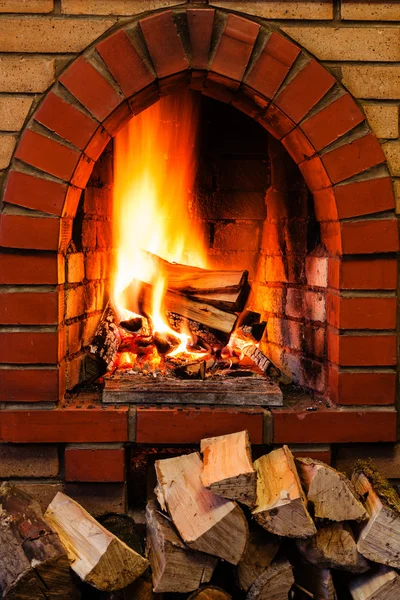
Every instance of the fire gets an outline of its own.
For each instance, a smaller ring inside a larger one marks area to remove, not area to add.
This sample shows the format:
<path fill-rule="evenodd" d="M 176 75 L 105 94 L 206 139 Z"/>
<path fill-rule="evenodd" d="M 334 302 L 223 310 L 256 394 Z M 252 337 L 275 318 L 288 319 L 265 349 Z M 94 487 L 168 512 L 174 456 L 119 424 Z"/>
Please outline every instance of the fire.
<path fill-rule="evenodd" d="M 152 285 L 152 307 L 151 316 L 154 332 L 176 334 L 168 324 L 163 307 L 166 284 L 164 274 L 149 252 L 171 262 L 207 268 L 203 243 L 203 233 L 192 217 L 192 210 L 196 171 L 198 105 L 194 95 L 188 91 L 178 95 L 165 97 L 130 121 L 115 137 L 114 148 L 113 234 L 116 253 L 112 287 L 112 298 L 121 315 L 132 314 L 123 303 L 122 293 L 132 281 L 144 282 Z M 180 333 L 181 343 L 174 353 L 185 351 L 190 338 L 186 333 Z M 139 299 L 136 293 L 136 306 L 129 306 L 130 311 L 134 310 L 139 313 Z"/>

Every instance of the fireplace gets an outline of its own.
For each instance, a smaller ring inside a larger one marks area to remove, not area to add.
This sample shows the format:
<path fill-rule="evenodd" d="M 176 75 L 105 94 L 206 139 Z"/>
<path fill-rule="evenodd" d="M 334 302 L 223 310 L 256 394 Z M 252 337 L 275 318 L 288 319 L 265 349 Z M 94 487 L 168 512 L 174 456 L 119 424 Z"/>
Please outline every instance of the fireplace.
<path fill-rule="evenodd" d="M 97 444 L 193 444 L 201 438 L 247 427 L 255 444 L 294 443 L 393 442 L 396 438 L 396 302 L 398 238 L 392 184 L 380 144 L 357 102 L 333 74 L 304 49 L 266 21 L 203 5 L 185 5 L 128 19 L 68 63 L 27 120 L 5 180 L 0 226 L 1 274 L 0 387 L 2 441 L 6 443 Z M 196 186 L 195 217 L 202 228 L 210 269 L 247 269 L 252 290 L 249 308 L 267 324 L 258 347 L 294 386 L 289 386 L 283 405 L 269 411 L 260 406 L 245 407 L 103 404 L 99 394 L 82 386 L 91 375 L 84 358 L 108 301 L 115 254 L 112 239 L 115 147 L 124 129 L 165 100 L 187 94 L 196 100 L 201 131 Z M 87 446 L 69 451 L 90 452 Z M 120 456 L 122 447 L 109 448 Z"/>

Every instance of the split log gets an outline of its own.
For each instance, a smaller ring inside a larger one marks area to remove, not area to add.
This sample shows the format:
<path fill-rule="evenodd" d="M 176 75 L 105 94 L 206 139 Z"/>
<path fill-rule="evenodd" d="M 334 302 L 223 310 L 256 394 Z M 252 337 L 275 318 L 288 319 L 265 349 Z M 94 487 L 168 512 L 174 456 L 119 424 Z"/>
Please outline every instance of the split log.
<path fill-rule="evenodd" d="M 72 563 L 71 568 L 82 580 L 103 591 L 112 591 L 124 588 L 140 576 L 148 568 L 148 561 L 107 530 L 76 502 L 62 493 L 58 492 L 45 513 L 45 518 L 58 534 L 67 551 Z"/>
<path fill-rule="evenodd" d="M 119 325 L 119 318 L 111 303 L 108 304 L 104 311 L 94 336 L 89 347 L 89 355 L 93 355 L 96 359 L 100 361 L 104 367 L 104 372 L 111 370 L 121 342 L 121 337 L 118 325 Z"/>
<path fill-rule="evenodd" d="M 202 302 L 196 301 L 182 294 L 173 291 L 167 290 L 163 299 L 163 307 L 165 311 L 175 313 L 181 316 L 195 321 L 208 327 L 227 334 L 231 333 L 237 320 L 237 314 L 221 310 L 213 305 Z M 140 311 L 146 315 L 151 315 L 153 303 L 152 299 L 153 295 L 153 286 L 133 280 L 130 284 L 124 291 L 122 295 L 122 302 L 127 309 L 136 308 L 138 303 L 138 292 Z"/>
<path fill-rule="evenodd" d="M 4 483 L 0 487 L 0 543 L 1 547 L 0 558 L 0 596 L 5 600 L 11 599 L 26 600 L 52 600 L 58 598 L 78 599 L 80 595 L 71 578 L 69 558 L 58 536 L 44 520 L 41 509 L 38 502 L 14 486 Z"/>
<path fill-rule="evenodd" d="M 146 251 L 142 251 L 142 255 L 161 271 L 166 280 L 166 287 L 170 290 L 179 291 L 183 293 L 190 293 L 235 292 L 240 291 L 247 281 L 248 275 L 248 271 L 238 270 L 234 271 L 230 270 L 209 270 L 191 266 L 175 263 L 171 263 L 158 256 Z"/>
<path fill-rule="evenodd" d="M 268 531 L 281 536 L 299 538 L 305 538 L 316 534 L 316 529 L 313 521 L 307 509 L 306 500 L 295 465 L 293 455 L 286 445 L 261 457 L 254 462 L 258 478 L 256 508 L 251 512 L 258 523 Z"/>
<path fill-rule="evenodd" d="M 166 315 L 171 328 L 179 332 L 187 328 L 195 339 L 195 341 L 200 340 L 201 342 L 205 342 L 206 348 L 204 349 L 209 349 L 215 347 L 220 347 L 221 343 L 228 340 L 228 335 L 217 332 L 222 339 L 220 339 L 206 326 L 193 320 L 187 319 L 175 313 L 167 311 Z"/>
<path fill-rule="evenodd" d="M 220 588 L 213 586 L 208 586 L 196 591 L 189 596 L 188 600 L 232 600 L 232 596 Z"/>
<path fill-rule="evenodd" d="M 281 544 L 281 539 L 269 533 L 257 525 L 250 525 L 249 540 L 244 554 L 236 569 L 236 580 L 239 586 L 243 591 L 247 591 L 253 584 L 267 567 L 271 564 L 277 553 Z"/>
<path fill-rule="evenodd" d="M 331 523 L 320 528 L 314 537 L 302 540 L 297 540 L 297 547 L 307 561 L 321 568 L 345 570 L 354 573 L 363 573 L 369 569 L 369 565 L 362 555 L 358 552 L 353 533 L 349 525 L 345 523 Z"/>
<path fill-rule="evenodd" d="M 323 462 L 309 458 L 300 458 L 296 460 L 302 482 L 306 490 L 308 499 L 314 506 L 314 511 L 315 517 L 339 522 L 347 520 L 351 520 L 360 521 L 366 518 L 366 512 L 353 485 L 345 476 Z"/>
<path fill-rule="evenodd" d="M 152 570 L 153 586 L 154 592 L 177 592 L 181 593 L 195 591 L 204 583 L 209 583 L 218 560 L 214 557 L 200 552 L 191 550 L 182 542 L 169 518 L 161 514 L 153 500 L 147 504 L 146 513 L 147 535 L 147 554 Z"/>
<path fill-rule="evenodd" d="M 218 308 L 224 310 L 231 312 L 240 312 L 244 309 L 250 290 L 249 286 L 245 284 L 237 291 L 225 292 L 188 293 L 187 295 L 197 301 L 205 302 Z"/>
<path fill-rule="evenodd" d="M 331 571 L 327 569 L 322 569 L 310 564 L 304 564 L 293 569 L 294 577 L 296 585 L 307 592 L 310 596 L 316 600 L 336 600 L 337 597 L 331 573 Z"/>
<path fill-rule="evenodd" d="M 353 600 L 397 600 L 400 596 L 400 576 L 397 572 L 390 568 L 381 566 L 355 578 L 349 579 L 347 584 Z"/>
<path fill-rule="evenodd" d="M 203 465 L 201 477 L 202 483 L 209 490 L 218 495 L 253 507 L 256 499 L 257 474 L 252 463 L 250 439 L 247 431 L 240 432 L 201 440 L 200 449 L 203 456 Z"/>
<path fill-rule="evenodd" d="M 281 559 L 271 564 L 267 569 L 266 568 L 250 588 L 246 596 L 246 600 L 288 600 L 290 590 L 294 583 L 293 570 L 288 560 Z"/>
<path fill-rule="evenodd" d="M 191 548 L 220 557 L 233 564 L 238 564 L 243 554 L 248 540 L 248 528 L 247 521 L 242 511 L 236 503 L 215 495 L 204 487 L 201 482 L 201 476 L 202 462 L 199 454 L 195 452 L 187 455 L 155 461 L 158 484 L 157 496 L 162 507 L 166 507 L 182 539 Z"/>
<path fill-rule="evenodd" d="M 372 463 L 365 461 L 359 461 L 356 465 L 352 478 L 352 482 L 359 494 L 363 497 L 368 514 L 368 520 L 361 525 L 357 542 L 358 551 L 367 559 L 400 569 L 400 498 L 386 479 L 377 472 Z"/>

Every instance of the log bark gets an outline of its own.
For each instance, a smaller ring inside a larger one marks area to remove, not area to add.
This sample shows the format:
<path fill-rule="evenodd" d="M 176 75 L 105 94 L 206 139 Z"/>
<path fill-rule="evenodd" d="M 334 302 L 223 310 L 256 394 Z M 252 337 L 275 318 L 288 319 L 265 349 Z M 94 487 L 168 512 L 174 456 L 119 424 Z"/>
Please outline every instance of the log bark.
<path fill-rule="evenodd" d="M 111 303 L 109 303 L 104 311 L 88 350 L 89 354 L 94 356 L 103 366 L 103 372 L 111 370 L 121 342 L 121 337 L 118 326 L 119 322 L 118 316 Z"/>
<path fill-rule="evenodd" d="M 187 455 L 156 461 L 156 470 L 158 483 L 157 496 L 162 507 L 166 507 L 182 539 L 190 548 L 220 557 L 233 564 L 238 564 L 243 554 L 248 540 L 248 528 L 246 519 L 242 511 L 236 503 L 217 496 L 205 488 L 201 482 L 201 476 L 202 462 L 199 454 L 195 452 Z"/>
<path fill-rule="evenodd" d="M 250 528 L 249 540 L 244 554 L 236 569 L 236 580 L 240 588 L 244 591 L 248 591 L 249 589 L 262 573 L 273 561 L 278 551 L 281 544 L 281 539 L 269 533 L 254 523 Z"/>
<path fill-rule="evenodd" d="M 58 534 L 67 551 L 72 562 L 71 569 L 84 581 L 103 591 L 112 591 L 124 588 L 140 576 L 148 567 L 148 561 L 107 530 L 76 502 L 59 491 L 45 512 L 45 518 Z"/>
<path fill-rule="evenodd" d="M 252 513 L 257 522 L 268 531 L 281 536 L 299 538 L 305 538 L 316 534 L 316 529 L 312 519 L 307 509 L 306 500 L 297 472 L 293 456 L 288 447 L 284 446 L 263 456 L 254 462 L 258 478 L 256 507 Z"/>
<path fill-rule="evenodd" d="M 301 479 L 307 493 L 307 498 L 314 506 L 315 517 L 339 522 L 347 520 L 361 521 L 366 518 L 366 512 L 364 507 L 360 501 L 359 496 L 350 481 L 342 474 L 322 462 L 308 458 L 299 458 L 296 462 L 298 467 Z"/>
<path fill-rule="evenodd" d="M 269 566 L 258 578 L 250 588 L 246 596 L 246 600 L 288 600 L 290 590 L 294 583 L 293 570 L 288 560 L 284 559 L 280 559 Z"/>
<path fill-rule="evenodd" d="M 320 528 L 314 537 L 297 541 L 297 547 L 307 561 L 321 568 L 345 570 L 354 573 L 363 573 L 369 569 L 369 565 L 362 555 L 358 552 L 356 542 L 352 531 L 349 525 L 345 523 L 331 523 Z"/>
<path fill-rule="evenodd" d="M 400 499 L 395 491 L 385 479 L 369 464 L 360 461 L 356 466 L 351 480 L 357 491 L 364 499 L 369 519 L 361 525 L 357 540 L 357 546 L 360 553 L 367 559 L 400 569 Z"/>
<path fill-rule="evenodd" d="M 400 596 L 400 576 L 397 572 L 390 568 L 381 566 L 369 572 L 352 579 L 348 580 L 348 588 L 351 594 L 353 600 L 397 600 Z"/>
<path fill-rule="evenodd" d="M 191 550 L 182 542 L 169 518 L 161 514 L 153 500 L 147 504 L 146 513 L 147 535 L 147 554 L 151 566 L 154 592 L 176 592 L 180 593 L 191 592 L 198 589 L 202 584 L 210 581 L 218 559 L 212 556 L 196 551 Z"/>
<path fill-rule="evenodd" d="M 313 565 L 304 564 L 293 569 L 296 586 L 297 585 L 311 595 L 314 600 L 337 600 L 337 597 L 331 573 L 331 571 L 327 569 L 321 569 Z"/>
<path fill-rule="evenodd" d="M 203 465 L 201 477 L 202 483 L 209 490 L 218 495 L 253 507 L 256 499 L 257 474 L 252 464 L 250 440 L 246 431 L 201 440 L 200 449 L 203 456 Z"/>
<path fill-rule="evenodd" d="M 67 598 L 76 599 L 81 596 L 72 581 L 69 567 L 70 561 L 64 548 L 58 536 L 44 520 L 39 504 L 32 498 L 14 486 L 4 483 L 0 486 L 0 543 L 1 547 L 0 558 L 0 595 L 5 600 L 11 599 L 26 600 L 52 600 L 58 598 Z"/>
<path fill-rule="evenodd" d="M 232 596 L 220 588 L 213 586 L 208 586 L 196 591 L 189 596 L 188 600 L 232 600 Z"/>

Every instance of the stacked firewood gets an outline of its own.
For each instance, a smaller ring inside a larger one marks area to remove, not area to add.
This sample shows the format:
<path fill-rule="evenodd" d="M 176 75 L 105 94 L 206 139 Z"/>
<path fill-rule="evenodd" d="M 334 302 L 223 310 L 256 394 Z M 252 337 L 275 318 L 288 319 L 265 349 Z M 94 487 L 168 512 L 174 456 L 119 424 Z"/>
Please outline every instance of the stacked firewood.
<path fill-rule="evenodd" d="M 174 592 L 187 593 L 192 592 L 191 599 L 223 600 L 236 597 L 248 600 L 285 600 L 289 598 L 325 600 L 348 598 L 355 600 L 394 600 L 400 598 L 400 577 L 396 569 L 400 569 L 400 499 L 385 479 L 380 476 L 369 463 L 358 463 L 351 480 L 324 463 L 308 458 L 295 459 L 286 445 L 252 461 L 248 432 L 243 432 L 201 440 L 201 456 L 198 452 L 157 461 L 155 466 L 157 478 L 156 497 L 148 502 L 146 513 L 147 527 L 147 555 L 151 565 L 154 591 L 160 593 Z M 208 585 L 217 566 L 221 561 L 232 564 L 235 589 L 228 580 L 225 590 Z"/>
<path fill-rule="evenodd" d="M 38 503 L 14 486 L 4 483 L 0 487 L 0 597 L 9 600 L 97 599 L 106 600 L 277 600 L 397 600 L 400 595 L 400 497 L 369 462 L 358 462 L 351 481 L 330 466 L 309 458 L 295 459 L 286 445 L 252 461 L 249 436 L 245 430 L 237 433 L 201 440 L 200 451 L 156 461 L 157 486 L 146 507 L 146 548 L 144 552 L 133 523 L 127 516 L 108 516 L 100 523 L 68 496 L 58 492 L 43 516 Z"/>

